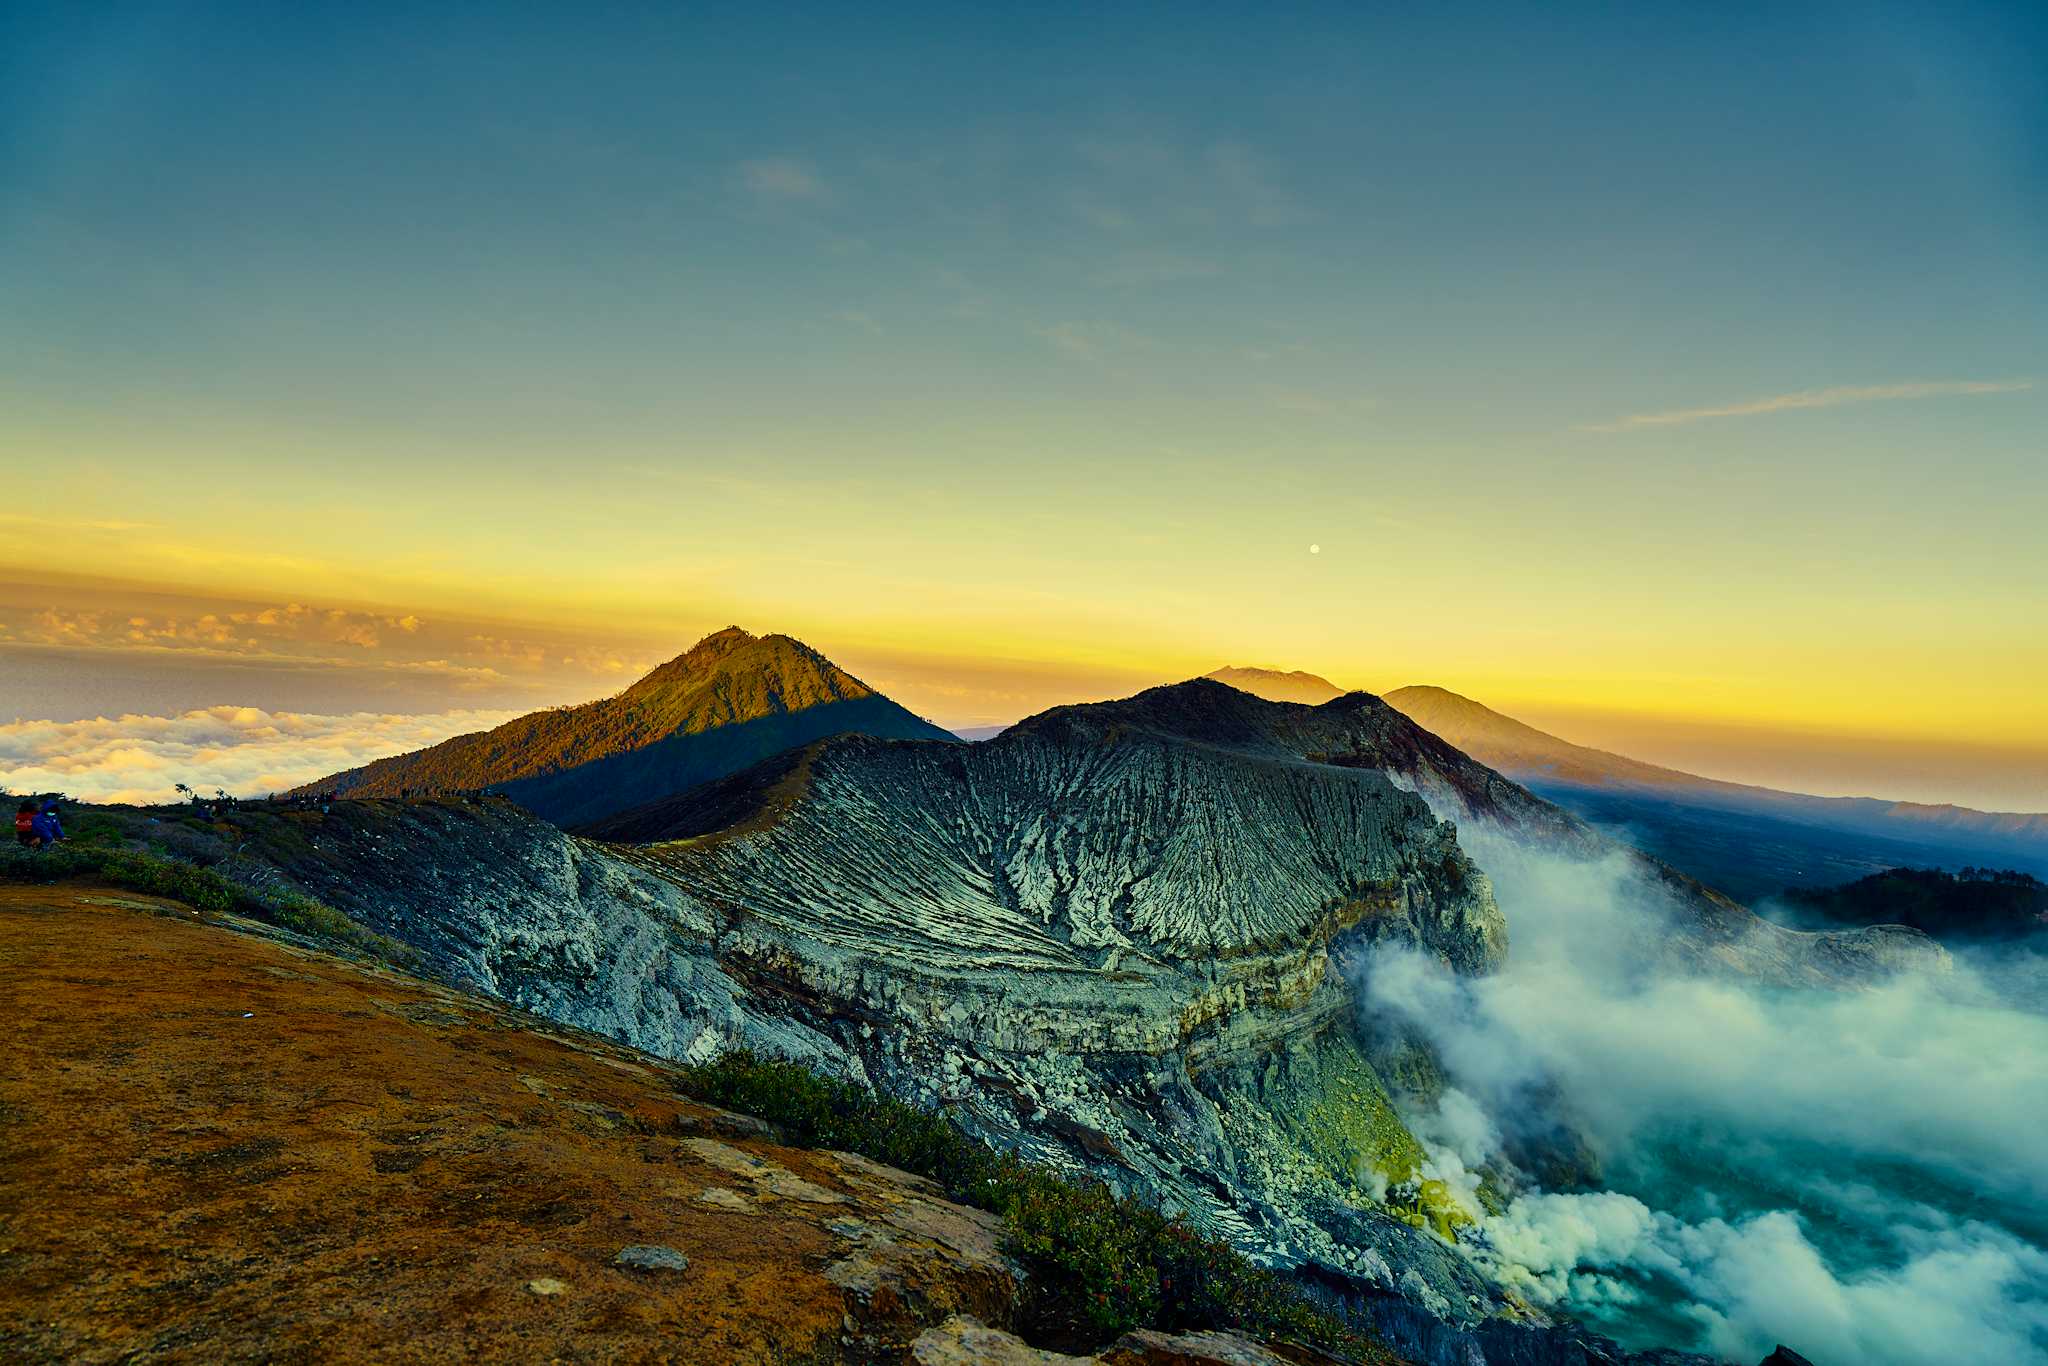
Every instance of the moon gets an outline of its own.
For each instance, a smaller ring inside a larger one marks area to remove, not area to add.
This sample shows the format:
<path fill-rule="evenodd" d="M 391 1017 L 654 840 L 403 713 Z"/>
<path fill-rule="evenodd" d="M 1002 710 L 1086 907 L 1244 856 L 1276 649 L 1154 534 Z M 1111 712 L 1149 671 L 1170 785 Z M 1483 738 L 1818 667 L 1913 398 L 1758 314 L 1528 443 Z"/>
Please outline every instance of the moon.
<path fill-rule="evenodd" d="M 1308 548 L 1310 555 L 1316 555 L 1320 553 L 1320 548 L 1319 544 L 1311 544 Z"/>

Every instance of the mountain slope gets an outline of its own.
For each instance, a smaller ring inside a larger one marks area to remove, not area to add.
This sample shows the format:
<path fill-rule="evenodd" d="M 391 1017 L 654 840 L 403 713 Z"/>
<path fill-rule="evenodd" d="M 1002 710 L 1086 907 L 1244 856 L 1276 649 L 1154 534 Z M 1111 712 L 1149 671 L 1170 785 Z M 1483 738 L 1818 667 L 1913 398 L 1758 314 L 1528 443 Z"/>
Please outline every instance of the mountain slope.
<path fill-rule="evenodd" d="M 343 801 L 326 810 L 238 813 L 234 848 L 271 861 L 261 872 L 412 945 L 430 969 L 464 985 L 672 1058 L 702 1059 L 736 1046 L 799 1059 L 948 1115 L 991 1143 L 1177 1211 L 1251 1255 L 1370 1300 L 1396 1296 L 1465 1329 L 1510 1305 L 1449 1243 L 1469 1213 L 1428 1169 L 1395 1099 L 1438 1074 L 1422 1047 L 1364 1008 L 1357 977 L 1378 947 L 1417 951 L 1469 976 L 1493 971 L 1509 948 L 1491 884 L 1443 813 L 1569 858 L 1610 861 L 1621 853 L 1598 834 L 1362 693 L 1316 707 L 1274 703 L 1201 679 L 1112 703 L 1056 708 L 979 745 L 834 736 L 593 826 L 609 843 L 573 838 L 504 801 Z M 1643 954 L 1780 983 L 1863 981 L 1926 943 L 1907 931 L 1808 936 L 1775 928 L 1683 877 L 1638 858 L 1634 870 L 1656 899 L 1635 936 Z M 1530 1157 L 1569 1121 L 1529 1125 Z M 1470 1359 L 1447 1338 L 1429 1361 Z M 290 823 L 292 839 L 264 836 L 264 822 Z"/>
<path fill-rule="evenodd" d="M 294 817 L 251 811 L 247 840 L 289 884 L 413 946 L 436 975 L 668 1057 L 699 1061 L 736 1046 L 800 1060 L 949 1114 L 978 1136 L 1061 1169 L 1093 1173 L 1285 1267 L 1314 1263 L 1391 1293 L 1412 1282 L 1467 1318 L 1493 1294 L 1467 1263 L 1420 1226 L 1446 1214 L 1415 1180 L 1421 1156 L 1355 1035 L 1350 985 L 1331 957 L 1375 941 L 1410 944 L 1477 971 L 1498 961 L 1504 933 L 1485 878 L 1460 853 L 1452 830 L 1381 774 L 1190 742 L 1081 712 L 974 746 L 835 736 L 597 827 L 615 835 L 630 818 L 666 841 L 637 846 L 577 840 L 504 801 L 344 801 Z M 296 840 L 264 838 L 258 825 L 290 819 Z M 1198 689 L 1259 708 L 1272 705 L 1212 683 Z M 1409 1180 L 1395 1209 L 1373 1193 Z"/>
<path fill-rule="evenodd" d="M 932 1359 L 917 1344 L 946 1345 L 967 1321 L 1019 1361 L 1039 1359 L 1001 1328 L 1021 1327 L 1032 1290 L 994 1215 L 946 1200 L 932 1182 L 859 1157 L 781 1145 L 771 1124 L 681 1098 L 677 1074 L 659 1059 L 447 988 L 253 934 L 160 897 L 77 885 L 0 888 L 0 957 L 9 963 L 11 1026 L 24 1050 L 0 1086 L 8 1137 L 8 1275 L 0 1280 L 0 1357 L 12 1361 L 784 1361 L 865 1363 Z M 1283 1363 L 1248 1340 L 1215 1334 L 1215 1351 L 1173 1361 Z M 1103 1355 L 1104 1363 L 1150 1362 L 1148 1332 Z M 623 1250 L 678 1252 L 687 1267 L 621 1264 Z"/>
<path fill-rule="evenodd" d="M 559 825 L 590 821 L 739 769 L 767 755 L 832 734 L 859 732 L 891 738 L 952 738 L 874 691 L 815 651 L 786 635 L 757 637 L 734 627 L 715 633 L 615 696 L 578 706 L 533 713 L 492 730 L 459 736 L 426 749 L 385 759 L 307 785 L 299 791 L 378 797 L 495 788 Z"/>
<path fill-rule="evenodd" d="M 1511 774 L 1539 773 L 1560 780 L 1592 784 L 1621 783 L 1648 786 L 1681 786 L 1711 781 L 1565 741 L 1446 689 L 1430 686 L 1408 686 L 1387 693 L 1383 700 L 1418 724 L 1493 767 Z"/>
<path fill-rule="evenodd" d="M 1676 866 L 1744 898 L 1766 895 L 1791 884 L 1829 885 L 1906 863 L 1963 864 L 1998 859 L 2038 873 L 2048 873 L 2048 814 L 1982 812 L 1956 806 L 1808 795 L 1712 779 L 1571 743 L 1439 687 L 1404 687 L 1386 695 L 1386 702 L 1455 746 L 1597 824 L 1628 827 L 1631 840 Z"/>
<path fill-rule="evenodd" d="M 1343 695 L 1345 691 L 1320 676 L 1302 671 L 1281 671 L 1254 667 L 1226 666 L 1204 676 L 1269 701 L 1318 705 Z"/>

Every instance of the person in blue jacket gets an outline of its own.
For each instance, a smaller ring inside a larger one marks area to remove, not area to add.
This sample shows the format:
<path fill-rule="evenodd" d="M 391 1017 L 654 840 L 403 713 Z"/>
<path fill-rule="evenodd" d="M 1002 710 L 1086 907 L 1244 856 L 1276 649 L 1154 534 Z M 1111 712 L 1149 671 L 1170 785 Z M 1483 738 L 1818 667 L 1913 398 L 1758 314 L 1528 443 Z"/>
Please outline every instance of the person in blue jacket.
<path fill-rule="evenodd" d="M 57 803 L 54 799 L 46 802 L 34 819 L 33 828 L 45 847 L 65 839 L 58 816 Z"/>

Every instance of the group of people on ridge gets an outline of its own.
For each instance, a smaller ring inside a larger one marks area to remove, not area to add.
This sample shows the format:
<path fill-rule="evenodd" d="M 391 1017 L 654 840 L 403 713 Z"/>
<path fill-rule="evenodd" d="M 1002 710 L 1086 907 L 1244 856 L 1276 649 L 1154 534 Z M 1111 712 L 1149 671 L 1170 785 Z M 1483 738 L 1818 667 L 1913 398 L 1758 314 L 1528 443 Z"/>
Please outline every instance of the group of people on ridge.
<path fill-rule="evenodd" d="M 65 838 L 58 816 L 56 799 L 44 801 L 39 810 L 33 800 L 25 800 L 20 803 L 15 818 L 15 826 L 18 844 L 31 849 L 51 846 Z"/>

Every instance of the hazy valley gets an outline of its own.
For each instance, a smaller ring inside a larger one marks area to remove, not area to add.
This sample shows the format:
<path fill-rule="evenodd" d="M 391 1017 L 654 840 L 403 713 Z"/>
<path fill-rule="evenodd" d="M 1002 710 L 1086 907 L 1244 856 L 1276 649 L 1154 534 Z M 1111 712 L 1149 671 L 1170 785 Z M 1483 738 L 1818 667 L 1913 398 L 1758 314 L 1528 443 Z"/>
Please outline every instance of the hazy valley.
<path fill-rule="evenodd" d="M 1819 797 L 1702 777 L 1562 740 L 1443 688 L 1410 685 L 1385 694 L 1386 703 L 1495 769 L 1595 825 L 1746 902 L 1766 901 L 1789 888 L 1824 888 L 1896 867 L 1998 866 L 2048 877 L 2048 815 L 1981 811 L 1959 806 L 1847 797 Z M 1319 703 L 1341 696 L 1344 690 L 1315 674 L 1229 667 L 1208 675 L 1273 700 Z"/>

